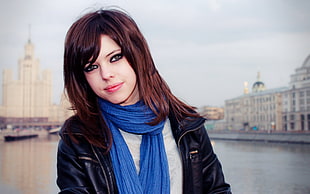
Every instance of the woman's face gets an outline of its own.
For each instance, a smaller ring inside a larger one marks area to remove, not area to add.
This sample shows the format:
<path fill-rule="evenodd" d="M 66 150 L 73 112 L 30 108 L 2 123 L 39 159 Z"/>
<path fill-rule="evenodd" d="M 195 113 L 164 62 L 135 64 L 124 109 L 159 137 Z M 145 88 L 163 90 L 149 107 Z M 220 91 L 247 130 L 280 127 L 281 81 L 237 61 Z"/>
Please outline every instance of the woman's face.
<path fill-rule="evenodd" d="M 114 104 L 127 105 L 135 104 L 139 99 L 139 93 L 137 85 L 136 76 L 135 72 L 130 65 L 127 60 L 123 55 L 120 46 L 115 43 L 110 37 L 106 35 L 101 35 L 101 46 L 99 56 L 93 64 L 86 64 L 84 68 L 84 73 L 87 81 L 95 94 L 104 99 Z"/>

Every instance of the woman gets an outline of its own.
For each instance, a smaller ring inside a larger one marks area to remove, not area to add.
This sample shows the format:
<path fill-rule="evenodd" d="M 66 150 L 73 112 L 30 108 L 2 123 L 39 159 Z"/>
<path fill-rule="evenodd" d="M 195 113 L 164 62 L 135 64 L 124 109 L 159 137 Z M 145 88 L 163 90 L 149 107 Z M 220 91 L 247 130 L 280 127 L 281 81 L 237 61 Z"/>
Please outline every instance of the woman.
<path fill-rule="evenodd" d="M 62 193 L 164 193 L 230 193 L 230 186 L 225 182 L 220 163 L 214 153 L 204 126 L 204 119 L 197 114 L 192 107 L 185 104 L 175 97 L 159 74 L 155 66 L 146 42 L 133 19 L 122 11 L 110 9 L 111 10 L 100 10 L 85 15 L 76 21 L 68 31 L 65 42 L 64 65 L 64 76 L 65 88 L 75 114 L 64 123 L 60 134 L 61 138 L 58 149 L 57 166 L 57 183 Z"/>

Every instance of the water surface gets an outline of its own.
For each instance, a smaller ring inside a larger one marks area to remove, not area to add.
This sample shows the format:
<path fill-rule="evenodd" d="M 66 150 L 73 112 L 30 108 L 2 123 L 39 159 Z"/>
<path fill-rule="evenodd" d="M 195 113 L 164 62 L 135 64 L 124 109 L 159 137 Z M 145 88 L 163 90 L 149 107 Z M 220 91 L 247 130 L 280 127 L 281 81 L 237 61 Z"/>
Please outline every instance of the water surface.
<path fill-rule="evenodd" d="M 231 184 L 233 193 L 242 194 L 255 194 L 276 193 L 287 194 L 310 193 L 310 145 L 286 144 L 263 143 L 257 142 L 244 142 L 222 141 L 212 141 L 216 153 L 221 161 L 227 182 Z M 27 140 L 12 142 L 6 142 L 0 141 L 0 192 L 6 194 L 54 194 L 59 192 L 55 182 L 56 178 L 56 155 L 58 140 L 58 136 L 45 136 Z"/>

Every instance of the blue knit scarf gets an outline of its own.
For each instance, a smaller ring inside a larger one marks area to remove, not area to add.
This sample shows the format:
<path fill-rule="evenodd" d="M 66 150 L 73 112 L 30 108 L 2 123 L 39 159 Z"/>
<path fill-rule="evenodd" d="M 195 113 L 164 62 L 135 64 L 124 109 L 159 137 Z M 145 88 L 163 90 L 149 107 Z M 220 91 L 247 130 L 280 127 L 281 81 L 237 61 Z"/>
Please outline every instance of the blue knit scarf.
<path fill-rule="evenodd" d="M 120 194 L 142 194 L 146 193 L 151 194 L 170 194 L 170 182 L 168 164 L 167 158 L 165 150 L 162 132 L 165 121 L 163 121 L 157 125 L 153 126 L 146 124 L 154 119 L 155 115 L 144 103 L 140 101 L 133 105 L 122 106 L 100 99 L 99 102 L 102 113 L 113 135 L 113 142 L 110 153 L 111 155 L 114 171 L 118 188 Z M 131 154 L 128 147 L 121 134 L 119 129 L 131 133 L 143 135 L 140 147 L 140 172 L 138 174 Z"/>

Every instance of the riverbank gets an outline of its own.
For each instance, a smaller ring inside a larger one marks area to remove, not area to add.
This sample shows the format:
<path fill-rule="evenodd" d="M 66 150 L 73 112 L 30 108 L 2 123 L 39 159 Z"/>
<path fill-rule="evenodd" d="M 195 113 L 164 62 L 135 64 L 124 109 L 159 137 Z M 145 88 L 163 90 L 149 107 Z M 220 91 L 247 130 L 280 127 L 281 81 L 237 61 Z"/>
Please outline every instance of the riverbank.
<path fill-rule="evenodd" d="M 275 132 L 271 133 L 265 132 L 260 132 L 250 131 L 252 132 L 244 131 L 226 131 L 208 130 L 208 134 L 211 140 L 219 140 L 240 141 L 256 141 L 263 142 L 284 143 L 305 144 L 310 144 L 310 133 L 282 132 Z"/>

